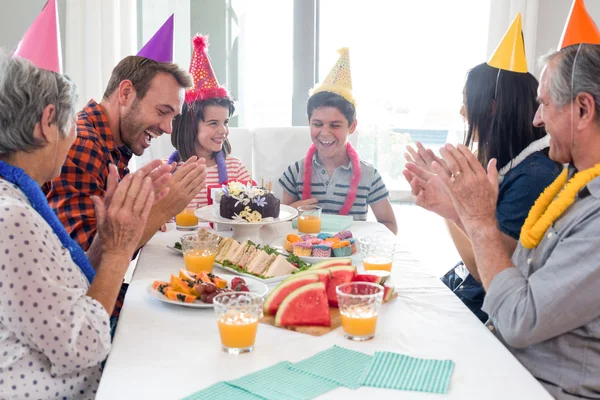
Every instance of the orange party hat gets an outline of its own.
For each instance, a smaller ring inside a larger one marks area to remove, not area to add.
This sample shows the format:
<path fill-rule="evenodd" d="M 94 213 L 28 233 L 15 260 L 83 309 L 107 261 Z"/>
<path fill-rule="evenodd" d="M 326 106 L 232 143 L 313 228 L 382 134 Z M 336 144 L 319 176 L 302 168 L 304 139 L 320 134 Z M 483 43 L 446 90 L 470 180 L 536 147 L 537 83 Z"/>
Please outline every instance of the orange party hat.
<path fill-rule="evenodd" d="M 561 50 L 569 46 L 580 44 L 600 44 L 600 33 L 596 25 L 589 14 L 587 12 L 583 0 L 574 0 L 561 38 L 559 43 L 558 50 Z"/>

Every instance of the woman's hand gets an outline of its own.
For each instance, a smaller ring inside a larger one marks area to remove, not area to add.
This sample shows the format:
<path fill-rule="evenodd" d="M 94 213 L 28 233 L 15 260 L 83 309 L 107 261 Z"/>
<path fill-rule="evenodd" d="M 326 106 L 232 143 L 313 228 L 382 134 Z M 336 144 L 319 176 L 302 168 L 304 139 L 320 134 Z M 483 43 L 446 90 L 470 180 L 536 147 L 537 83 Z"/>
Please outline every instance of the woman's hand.
<path fill-rule="evenodd" d="M 432 167 L 433 162 L 437 162 L 441 165 L 445 167 L 447 174 L 449 172 L 444 161 L 435 155 L 435 153 L 430 149 L 426 149 L 421 143 L 417 141 L 416 143 L 417 150 L 414 150 L 411 146 L 406 146 L 407 151 L 404 155 L 407 162 L 414 164 L 428 173 L 435 174 Z"/>
<path fill-rule="evenodd" d="M 146 168 L 126 176 L 121 182 L 117 184 L 115 177 L 110 175 L 116 173 L 116 169 L 110 169 L 107 192 L 110 196 L 107 201 L 96 196 L 92 196 L 97 220 L 97 233 L 102 241 L 103 254 L 127 255 L 130 259 L 136 249 L 145 226 L 148 215 L 155 199 L 155 192 L 151 173 L 154 168 Z"/>
<path fill-rule="evenodd" d="M 402 171 L 405 178 L 411 186 L 412 193 L 416 198 L 416 204 L 421 207 L 427 210 L 435 213 L 444 218 L 455 221 L 459 218 L 451 197 L 446 189 L 441 177 L 437 174 L 428 172 L 414 163 L 406 163 L 406 170 Z M 443 170 L 439 172 L 445 174 Z"/>

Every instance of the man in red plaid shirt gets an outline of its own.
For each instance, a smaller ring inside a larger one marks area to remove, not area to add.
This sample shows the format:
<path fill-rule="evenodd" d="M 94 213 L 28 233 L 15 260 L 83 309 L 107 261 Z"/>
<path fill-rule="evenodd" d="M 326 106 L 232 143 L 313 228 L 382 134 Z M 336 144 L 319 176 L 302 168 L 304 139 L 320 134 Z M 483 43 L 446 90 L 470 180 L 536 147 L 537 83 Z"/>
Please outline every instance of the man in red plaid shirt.
<path fill-rule="evenodd" d="M 44 187 L 49 203 L 71 236 L 87 251 L 96 233 L 96 219 L 91 196 L 105 197 L 110 163 L 116 165 L 122 180 L 129 171 L 127 166 L 132 154 L 140 156 L 153 140 L 164 133 L 171 134 L 173 118 L 181 112 L 185 90 L 193 84 L 188 73 L 172 63 L 160 63 L 144 57 L 130 56 L 123 59 L 114 69 L 101 102 L 90 101 L 77 117 L 77 138 L 69 152 L 60 176 Z M 204 185 L 205 171 L 205 162 L 194 157 L 174 172 L 168 184 L 168 194 L 154 206 L 149 217 L 139 247 L 145 244 L 162 225 L 186 207 Z"/>

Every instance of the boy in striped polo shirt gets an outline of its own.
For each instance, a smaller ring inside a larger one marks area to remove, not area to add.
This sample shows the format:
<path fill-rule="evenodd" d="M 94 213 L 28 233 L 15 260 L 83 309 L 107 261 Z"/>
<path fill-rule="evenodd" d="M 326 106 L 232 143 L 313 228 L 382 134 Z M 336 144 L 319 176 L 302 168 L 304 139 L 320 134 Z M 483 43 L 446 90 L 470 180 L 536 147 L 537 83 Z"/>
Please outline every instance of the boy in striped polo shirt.
<path fill-rule="evenodd" d="M 323 83 L 314 89 L 308 101 L 307 107 L 312 143 L 305 158 L 290 165 L 279 180 L 283 190 L 282 203 L 296 207 L 304 205 L 317 204 L 322 207 L 324 213 L 350 215 L 357 221 L 366 221 L 369 205 L 377 219 L 395 234 L 397 233 L 397 222 L 389 198 L 389 193 L 381 176 L 374 166 L 361 160 L 353 147 L 348 141 L 348 135 L 353 134 L 357 126 L 355 102 L 351 90 L 351 81 L 348 49 L 340 49 L 340 58 Z"/>

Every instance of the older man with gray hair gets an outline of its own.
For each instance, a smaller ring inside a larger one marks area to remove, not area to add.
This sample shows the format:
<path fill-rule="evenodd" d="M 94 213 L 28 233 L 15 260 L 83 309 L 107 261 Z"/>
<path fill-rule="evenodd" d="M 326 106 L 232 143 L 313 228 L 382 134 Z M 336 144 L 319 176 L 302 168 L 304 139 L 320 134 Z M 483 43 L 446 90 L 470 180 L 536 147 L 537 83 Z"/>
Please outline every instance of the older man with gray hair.
<path fill-rule="evenodd" d="M 480 276 L 487 293 L 483 308 L 489 315 L 488 326 L 550 393 L 558 399 L 600 399 L 600 258 L 596 252 L 600 247 L 600 46 L 575 42 L 546 57 L 538 94 L 540 104 L 533 124 L 544 127 L 551 137 L 550 158 L 568 166 L 537 200 L 522 228 L 519 245 L 511 258 L 503 245 L 495 218 L 498 173 L 493 159 L 486 172 L 466 146 L 446 146 L 441 152 L 446 162 L 449 173 L 437 162 L 434 166 L 452 197 L 462 225 L 472 242 Z M 600 44 L 600 33 L 596 33 L 595 42 Z"/>

